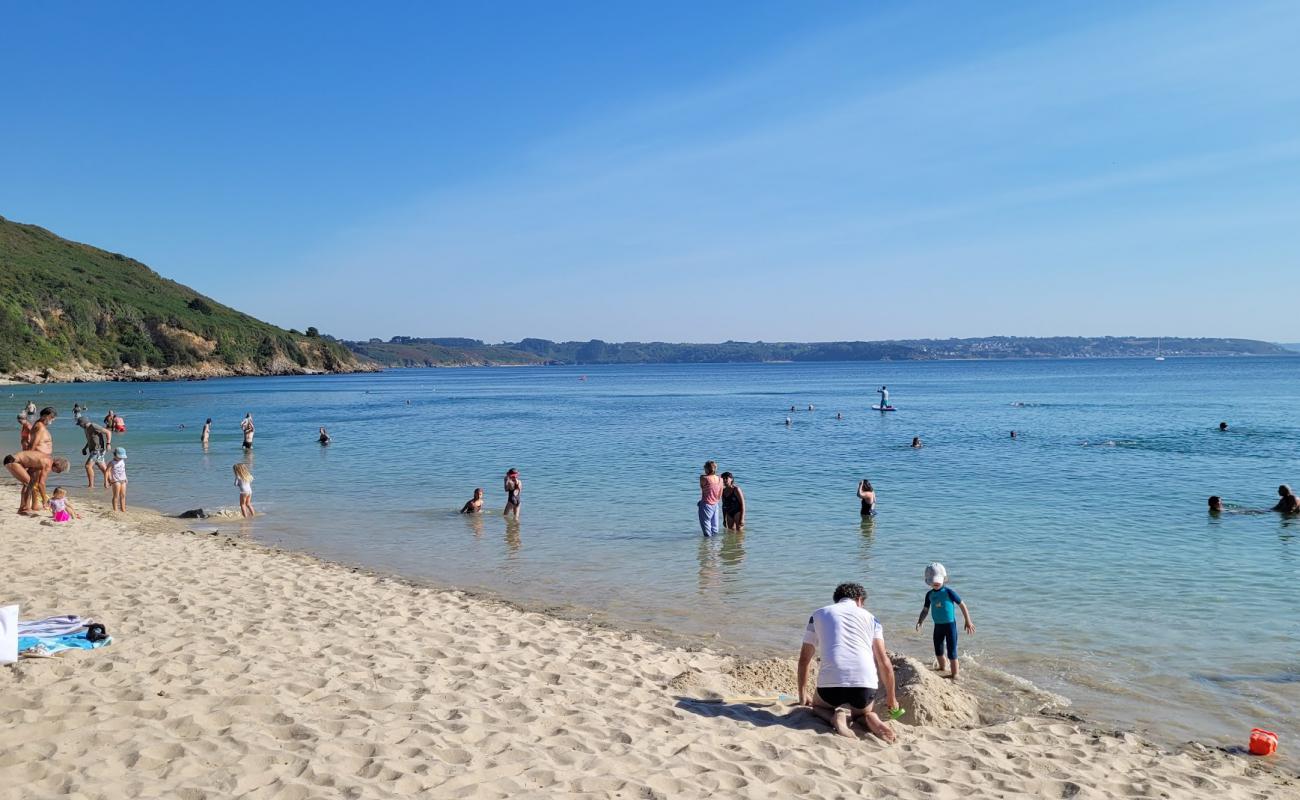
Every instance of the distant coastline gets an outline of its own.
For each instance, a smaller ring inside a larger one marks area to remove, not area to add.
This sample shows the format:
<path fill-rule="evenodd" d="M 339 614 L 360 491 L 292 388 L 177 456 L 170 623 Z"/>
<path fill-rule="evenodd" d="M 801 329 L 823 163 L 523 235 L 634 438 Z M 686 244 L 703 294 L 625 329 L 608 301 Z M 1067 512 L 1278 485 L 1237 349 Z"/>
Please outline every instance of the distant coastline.
<path fill-rule="evenodd" d="M 599 340 L 560 343 L 539 339 L 525 339 L 514 343 L 488 344 L 480 340 L 460 338 L 426 338 L 398 336 L 387 340 L 372 339 L 365 342 L 340 340 L 358 358 L 386 367 L 425 367 L 705 363 L 761 363 L 1048 359 L 1061 358 L 1075 359 L 1216 356 L 1298 356 L 1300 352 L 1269 342 L 1241 339 L 1157 337 L 987 337 L 962 339 L 819 342 L 754 342 L 692 343 L 638 342 L 612 343 Z"/>

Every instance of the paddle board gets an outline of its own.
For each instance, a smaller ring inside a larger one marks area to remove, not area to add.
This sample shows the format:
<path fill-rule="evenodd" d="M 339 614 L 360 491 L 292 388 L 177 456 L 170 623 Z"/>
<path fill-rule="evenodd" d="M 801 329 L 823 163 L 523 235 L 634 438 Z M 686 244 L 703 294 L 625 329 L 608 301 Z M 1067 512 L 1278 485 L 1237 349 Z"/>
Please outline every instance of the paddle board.
<path fill-rule="evenodd" d="M 879 405 L 872 405 L 870 409 L 884 412 L 887 411 L 894 411 L 897 409 L 891 405 L 883 407 Z"/>

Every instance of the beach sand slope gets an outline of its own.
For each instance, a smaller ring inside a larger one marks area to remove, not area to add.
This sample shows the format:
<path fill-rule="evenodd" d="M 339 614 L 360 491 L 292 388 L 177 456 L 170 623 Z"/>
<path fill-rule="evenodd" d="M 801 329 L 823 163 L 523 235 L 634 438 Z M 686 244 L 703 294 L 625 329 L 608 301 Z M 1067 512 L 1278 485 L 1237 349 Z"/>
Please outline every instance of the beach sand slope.
<path fill-rule="evenodd" d="M 989 726 L 898 725 L 898 744 L 839 739 L 801 710 L 771 699 L 693 693 L 683 674 L 755 679 L 724 655 L 665 646 L 639 635 L 585 626 L 457 592 L 430 588 L 264 547 L 233 536 L 187 533 L 175 522 L 144 511 L 115 520 L 94 509 L 80 522 L 58 527 L 3 511 L 0 529 L 5 555 L 0 602 L 20 602 L 25 620 L 60 612 L 90 615 L 107 624 L 116 641 L 110 648 L 0 667 L 0 794 L 7 798 L 311 798 L 788 797 L 1155 797 L 1276 798 L 1300 796 L 1292 777 L 1249 758 L 1201 748 L 1173 755 L 1130 734 L 1108 734 L 1068 720 L 1037 717 Z"/>

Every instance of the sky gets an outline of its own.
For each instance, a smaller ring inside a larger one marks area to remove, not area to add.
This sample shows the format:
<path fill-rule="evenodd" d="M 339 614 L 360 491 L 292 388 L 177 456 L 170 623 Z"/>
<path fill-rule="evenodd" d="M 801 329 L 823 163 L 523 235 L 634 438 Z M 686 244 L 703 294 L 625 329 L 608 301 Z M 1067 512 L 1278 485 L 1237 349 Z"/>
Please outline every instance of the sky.
<path fill-rule="evenodd" d="M 164 275 L 271 323 L 356 339 L 400 335 L 636 341 L 809 341 L 1001 335 L 1225 336 L 1300 342 L 1296 279 L 1300 274 L 1300 4 L 1289 2 L 904 3 L 900 2 L 480 2 L 133 4 L 0 3 L 0 215 L 139 259 Z"/>

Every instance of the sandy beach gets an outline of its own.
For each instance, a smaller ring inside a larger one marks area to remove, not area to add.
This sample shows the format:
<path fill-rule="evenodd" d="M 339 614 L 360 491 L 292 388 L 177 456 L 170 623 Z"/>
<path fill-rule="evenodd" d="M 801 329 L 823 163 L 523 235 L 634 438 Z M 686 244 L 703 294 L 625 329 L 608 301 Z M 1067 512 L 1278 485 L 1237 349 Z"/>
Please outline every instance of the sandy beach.
<path fill-rule="evenodd" d="M 0 603 L 18 602 L 24 619 L 74 612 L 105 622 L 116 641 L 106 648 L 0 667 L 0 795 L 20 798 L 225 797 L 789 797 L 1184 797 L 1257 798 L 1300 797 L 1297 778 L 1263 760 L 1190 744 L 1176 754 L 1131 734 L 1110 733 L 1073 718 L 1038 716 L 981 725 L 973 698 L 905 658 L 896 659 L 911 724 L 896 724 L 897 744 L 838 739 L 808 713 L 776 698 L 793 690 L 792 662 L 740 663 L 724 654 L 673 647 L 633 633 L 590 627 L 454 591 L 422 586 L 219 534 L 187 532 L 183 522 L 141 510 L 116 519 L 81 502 L 84 519 L 62 527 L 4 512 L 0 526 L 7 557 Z"/>

